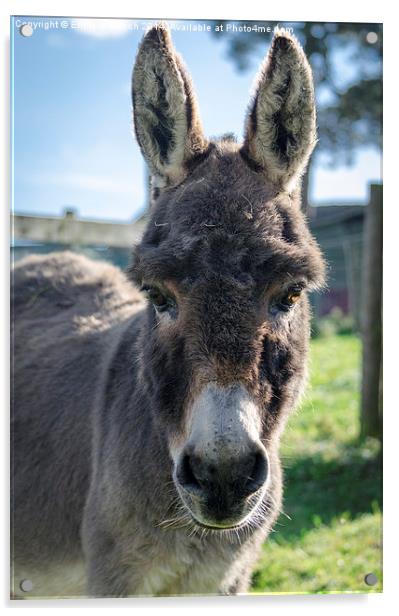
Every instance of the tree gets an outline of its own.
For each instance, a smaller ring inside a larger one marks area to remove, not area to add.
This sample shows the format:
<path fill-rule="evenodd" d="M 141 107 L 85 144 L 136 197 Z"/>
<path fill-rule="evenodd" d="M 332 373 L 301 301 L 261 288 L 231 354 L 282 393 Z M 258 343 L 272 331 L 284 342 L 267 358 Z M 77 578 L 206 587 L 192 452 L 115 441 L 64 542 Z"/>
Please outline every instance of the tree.
<path fill-rule="evenodd" d="M 381 148 L 382 134 L 382 24 L 318 23 L 284 23 L 284 27 L 293 28 L 294 33 L 301 43 L 313 69 L 316 90 L 318 113 L 318 130 L 319 142 L 303 181 L 303 206 L 306 212 L 308 208 L 308 187 L 312 166 L 316 158 L 323 156 L 323 160 L 332 166 L 338 163 L 351 164 L 358 149 L 365 146 Z M 240 72 L 250 68 L 252 58 L 259 53 L 259 47 L 267 49 L 272 33 L 266 34 L 265 29 L 270 26 L 272 31 L 277 24 L 266 22 L 240 22 L 241 31 L 233 32 L 226 30 L 227 21 L 214 22 L 214 26 L 223 24 L 223 30 L 212 28 L 212 34 L 227 46 L 228 56 Z"/>

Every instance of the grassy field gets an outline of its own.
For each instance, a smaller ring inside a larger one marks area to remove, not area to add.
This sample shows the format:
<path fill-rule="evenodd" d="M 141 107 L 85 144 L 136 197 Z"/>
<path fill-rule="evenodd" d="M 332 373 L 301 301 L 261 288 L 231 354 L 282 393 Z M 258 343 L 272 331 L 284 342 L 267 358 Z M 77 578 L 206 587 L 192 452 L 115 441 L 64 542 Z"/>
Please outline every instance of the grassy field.
<path fill-rule="evenodd" d="M 283 438 L 281 450 L 285 481 L 284 511 L 264 547 L 261 559 L 254 573 L 252 591 L 257 592 L 380 592 L 382 588 L 381 549 L 381 462 L 378 443 L 372 440 L 359 443 L 360 340 L 355 336 L 343 335 L 312 340 L 310 385 L 302 406 L 289 421 Z M 364 580 L 365 574 L 373 572 L 379 580 L 375 586 L 367 586 Z"/>

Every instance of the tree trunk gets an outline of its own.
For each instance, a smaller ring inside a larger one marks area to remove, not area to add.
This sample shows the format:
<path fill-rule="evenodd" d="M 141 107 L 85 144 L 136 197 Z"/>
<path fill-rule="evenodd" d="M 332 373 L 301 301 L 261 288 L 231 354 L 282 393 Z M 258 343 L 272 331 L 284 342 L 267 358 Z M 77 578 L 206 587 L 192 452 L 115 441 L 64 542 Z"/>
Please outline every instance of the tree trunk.
<path fill-rule="evenodd" d="M 383 214 L 382 185 L 370 185 L 370 201 L 367 207 L 364 232 L 362 324 L 363 356 L 361 414 L 361 435 L 382 438 L 382 287 L 382 272 Z"/>

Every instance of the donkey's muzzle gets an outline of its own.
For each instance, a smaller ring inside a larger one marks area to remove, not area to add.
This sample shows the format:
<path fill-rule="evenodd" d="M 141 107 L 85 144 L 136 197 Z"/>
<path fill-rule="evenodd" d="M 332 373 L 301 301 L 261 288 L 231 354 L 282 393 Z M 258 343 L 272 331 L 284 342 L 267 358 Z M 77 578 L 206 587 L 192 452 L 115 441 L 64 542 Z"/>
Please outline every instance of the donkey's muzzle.
<path fill-rule="evenodd" d="M 268 475 L 268 462 L 266 453 L 264 449 L 254 444 L 250 451 L 220 460 L 216 463 L 205 456 L 202 457 L 188 450 L 184 452 L 177 467 L 175 476 L 179 486 L 183 492 L 190 500 L 194 509 L 201 512 L 200 517 L 217 522 L 232 523 L 239 520 L 248 508 L 248 500 L 265 486 Z"/>
<path fill-rule="evenodd" d="M 209 383 L 195 399 L 189 411 L 188 438 L 175 461 L 174 480 L 184 503 L 196 520 L 207 525 L 230 526 L 240 524 L 257 505 L 264 494 L 269 474 L 269 468 L 267 452 L 261 441 L 261 413 L 247 389 L 241 384 L 235 384 L 228 387 L 221 387 L 214 383 Z"/>

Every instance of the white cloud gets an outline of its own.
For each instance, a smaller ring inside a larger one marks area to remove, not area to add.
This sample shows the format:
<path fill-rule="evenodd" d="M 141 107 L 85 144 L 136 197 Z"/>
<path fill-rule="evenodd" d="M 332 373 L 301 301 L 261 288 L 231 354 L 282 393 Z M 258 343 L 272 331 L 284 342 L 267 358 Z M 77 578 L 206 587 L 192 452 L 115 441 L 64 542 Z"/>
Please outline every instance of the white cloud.
<path fill-rule="evenodd" d="M 134 22 L 122 19 L 105 19 L 101 18 L 93 19 L 79 19 L 74 20 L 75 30 L 77 32 L 97 38 L 116 38 L 124 36 L 133 29 Z"/>

